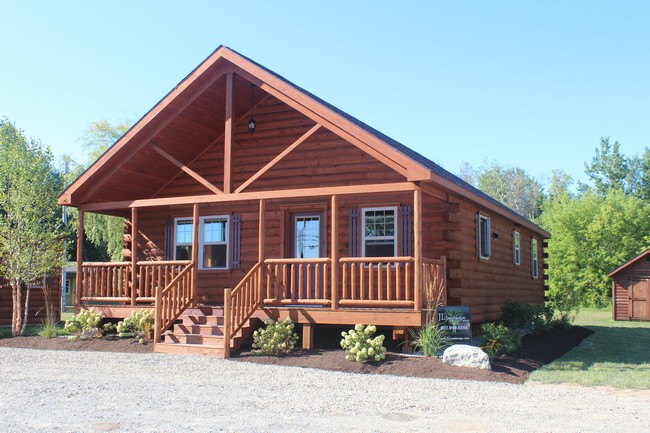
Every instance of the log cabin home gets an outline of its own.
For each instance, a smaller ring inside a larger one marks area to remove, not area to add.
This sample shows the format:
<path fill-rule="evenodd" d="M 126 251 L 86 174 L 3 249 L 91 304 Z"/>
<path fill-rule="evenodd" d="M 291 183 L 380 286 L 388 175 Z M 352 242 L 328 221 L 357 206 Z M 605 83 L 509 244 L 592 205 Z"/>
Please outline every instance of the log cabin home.
<path fill-rule="evenodd" d="M 82 246 L 84 212 L 95 212 L 125 217 L 124 262 L 115 263 L 84 263 L 78 247 L 75 309 L 95 307 L 107 317 L 124 317 L 141 308 L 154 308 L 156 317 L 154 341 L 156 351 L 206 354 L 228 357 L 252 331 L 256 319 L 289 317 L 301 326 L 303 347 L 311 348 L 314 326 L 368 324 L 392 327 L 394 339 L 408 335 L 406 329 L 423 325 L 427 307 L 435 304 L 470 305 L 473 323 L 496 320 L 505 301 L 544 303 L 544 246 L 550 234 L 433 162 L 233 50 L 221 45 L 128 131 L 60 196 L 59 204 L 79 208 L 78 246 Z"/>

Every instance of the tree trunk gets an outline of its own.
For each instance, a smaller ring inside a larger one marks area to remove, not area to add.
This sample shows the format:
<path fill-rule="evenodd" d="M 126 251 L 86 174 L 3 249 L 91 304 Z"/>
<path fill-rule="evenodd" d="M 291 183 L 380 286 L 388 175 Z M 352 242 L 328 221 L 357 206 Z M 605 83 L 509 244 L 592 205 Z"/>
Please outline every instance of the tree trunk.
<path fill-rule="evenodd" d="M 25 300 L 24 313 L 24 318 L 20 332 L 20 335 L 23 335 L 26 329 L 26 328 L 28 321 L 28 313 L 29 305 L 30 293 L 30 289 L 29 285 L 27 285 L 26 290 Z"/>
<path fill-rule="evenodd" d="M 12 318 L 12 336 L 16 336 L 20 335 L 20 330 L 22 326 L 22 317 L 21 312 L 22 300 L 22 296 L 20 281 L 19 283 L 15 279 L 12 283 L 12 295 L 13 299 Z"/>

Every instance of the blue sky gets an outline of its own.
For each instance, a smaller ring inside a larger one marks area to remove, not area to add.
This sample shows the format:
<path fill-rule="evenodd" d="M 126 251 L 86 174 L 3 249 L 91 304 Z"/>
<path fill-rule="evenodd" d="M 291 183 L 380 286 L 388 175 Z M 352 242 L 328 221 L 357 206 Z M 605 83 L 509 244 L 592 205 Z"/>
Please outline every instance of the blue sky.
<path fill-rule="evenodd" d="M 626 156 L 641 153 L 650 143 L 650 2 L 616 1 L 389 2 L 383 1 L 272 2 L 178 1 L 0 1 L 0 114 L 14 121 L 27 134 L 50 146 L 57 156 L 69 153 L 77 160 L 83 160 L 79 138 L 92 120 L 138 119 L 221 44 L 229 46 L 424 155 L 456 174 L 463 160 L 477 167 L 486 159 L 521 168 L 542 181 L 557 167 L 584 181 L 584 163 L 591 159 L 602 135 L 619 141 Z"/>

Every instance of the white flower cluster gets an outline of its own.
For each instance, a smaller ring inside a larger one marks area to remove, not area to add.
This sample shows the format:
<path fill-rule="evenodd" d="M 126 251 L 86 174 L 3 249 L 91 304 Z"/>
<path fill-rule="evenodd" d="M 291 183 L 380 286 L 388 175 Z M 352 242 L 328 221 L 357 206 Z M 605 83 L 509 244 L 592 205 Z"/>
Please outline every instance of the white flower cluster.
<path fill-rule="evenodd" d="M 266 328 L 257 330 L 253 333 L 253 354 L 273 354 L 290 353 L 293 349 L 298 339 L 298 335 L 294 331 L 295 326 L 290 318 L 286 318 L 283 322 L 276 322 L 270 319 L 265 320 Z"/>
<path fill-rule="evenodd" d="M 127 336 L 131 333 L 136 334 L 144 334 L 149 332 L 154 327 L 154 317 L 151 311 L 142 309 L 140 312 L 132 312 L 130 316 L 119 322 L 117 326 L 117 331 L 121 337 Z"/>
<path fill-rule="evenodd" d="M 98 326 L 102 319 L 101 313 L 97 312 L 92 308 L 88 310 L 83 309 L 76 315 L 72 319 L 65 322 L 64 328 L 77 339 L 82 332 L 91 333 L 91 331 L 96 331 Z"/>
<path fill-rule="evenodd" d="M 363 362 L 374 361 L 378 362 L 385 358 L 386 348 L 382 346 L 385 338 L 383 334 L 373 338 L 377 328 L 373 325 L 364 326 L 363 324 L 356 324 L 355 328 L 341 334 L 343 338 L 340 343 L 342 348 L 347 352 L 346 359 L 352 361 Z"/>

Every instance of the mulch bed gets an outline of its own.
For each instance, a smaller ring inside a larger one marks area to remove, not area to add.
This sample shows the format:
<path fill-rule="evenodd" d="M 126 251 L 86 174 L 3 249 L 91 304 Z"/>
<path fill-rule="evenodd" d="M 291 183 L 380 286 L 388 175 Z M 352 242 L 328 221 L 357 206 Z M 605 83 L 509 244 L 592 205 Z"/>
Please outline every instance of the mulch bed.
<path fill-rule="evenodd" d="M 232 360 L 265 364 L 323 369 L 355 373 L 382 374 L 427 378 L 440 378 L 519 383 L 525 382 L 531 372 L 563 355 L 592 333 L 589 329 L 581 327 L 551 330 L 538 335 L 528 335 L 523 338 L 522 346 L 515 354 L 498 357 L 492 363 L 492 371 L 480 370 L 450 366 L 443 363 L 440 359 L 411 356 L 406 356 L 390 351 L 382 363 L 361 364 L 346 360 L 342 349 L 323 348 L 310 351 L 296 350 L 291 355 L 277 356 L 260 356 L 251 354 L 250 346 L 233 355 Z M 88 340 L 72 341 L 60 337 L 49 339 L 36 336 L 0 339 L 0 347 L 13 347 L 55 350 L 148 353 L 152 352 L 152 343 L 139 344 L 137 340 L 112 337 Z"/>

